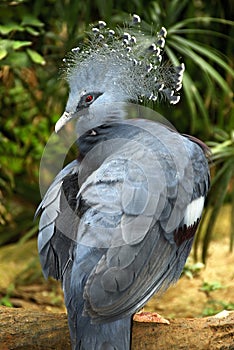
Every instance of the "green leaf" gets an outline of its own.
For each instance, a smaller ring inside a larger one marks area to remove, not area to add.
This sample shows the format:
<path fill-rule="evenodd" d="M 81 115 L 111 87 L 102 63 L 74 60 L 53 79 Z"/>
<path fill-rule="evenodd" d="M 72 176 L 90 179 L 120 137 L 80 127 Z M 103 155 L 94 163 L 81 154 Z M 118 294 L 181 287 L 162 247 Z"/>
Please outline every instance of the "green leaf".
<path fill-rule="evenodd" d="M 196 100 L 197 106 L 198 106 L 204 121 L 204 127 L 207 131 L 209 128 L 209 118 L 207 109 L 204 103 L 204 100 L 198 90 L 194 84 L 193 90 L 193 94 L 195 102 Z M 190 83 L 191 85 L 192 81 L 192 79 Z M 188 85 L 187 88 L 189 88 Z"/>
<path fill-rule="evenodd" d="M 217 281 L 217 282 L 215 281 L 210 283 L 208 282 L 203 282 L 202 286 L 200 288 L 201 292 L 202 291 L 210 292 L 218 290 L 225 288 L 221 283 Z"/>
<path fill-rule="evenodd" d="M 217 71 L 217 70 L 212 67 L 207 61 L 197 54 L 191 48 L 186 45 L 186 40 L 177 36 L 173 36 L 173 40 L 169 42 L 171 46 L 172 46 L 178 51 L 187 56 L 202 69 L 205 73 L 216 81 L 224 91 L 224 92 L 228 94 L 228 95 L 232 93 L 231 89 L 227 83 L 223 78 Z"/>
<path fill-rule="evenodd" d="M 212 179 L 211 181 L 211 185 L 212 187 L 216 185 L 216 184 L 223 175 L 223 173 L 224 175 L 226 171 L 227 172 L 230 166 L 230 162 L 225 162 L 227 163 L 224 163 L 222 167 L 217 171 L 215 175 Z M 210 193 L 211 200 L 212 198 L 213 197 L 215 197 L 215 194 L 212 197 L 212 193 Z M 215 198 L 213 200 L 215 201 Z"/>
<path fill-rule="evenodd" d="M 10 300 L 8 296 L 5 296 L 1 298 L 0 301 L 0 305 L 2 305 L 8 307 L 13 307 L 13 305 Z"/>
<path fill-rule="evenodd" d="M 218 32 L 213 30 L 206 29 L 192 28 L 183 28 L 185 29 L 181 29 L 174 31 L 170 29 L 169 28 L 168 33 L 170 33 L 170 35 L 175 34 L 181 35 L 182 34 L 190 34 L 195 35 L 199 34 L 203 36 L 214 36 L 219 38 L 223 38 L 227 40 L 230 40 L 229 36 L 223 33 Z"/>
<path fill-rule="evenodd" d="M 25 52 L 21 51 L 13 51 L 12 53 L 7 55 L 5 58 L 4 64 L 8 65 L 15 68 L 18 67 L 24 67 L 28 66 L 29 59 L 27 54 Z"/>
<path fill-rule="evenodd" d="M 17 41 L 13 40 L 11 41 L 12 43 L 12 48 L 15 50 L 17 50 L 21 48 L 21 47 L 28 46 L 29 46 L 33 43 L 29 41 Z"/>
<path fill-rule="evenodd" d="M 30 34 L 34 36 L 37 36 L 41 34 L 36 30 L 31 27 L 27 26 L 26 28 L 25 26 L 25 30 Z"/>
<path fill-rule="evenodd" d="M 1 47 L 0 48 L 0 60 L 4 59 L 7 55 L 8 53 L 6 49 Z"/>
<path fill-rule="evenodd" d="M 233 174 L 233 164 L 234 163 L 230 162 L 230 166 L 227 167 L 227 169 L 220 178 L 218 182 L 216 182 L 216 187 L 212 186 L 212 190 L 210 193 L 210 197 L 212 196 L 215 200 L 213 204 L 212 211 L 208 222 L 203 240 L 202 253 L 202 260 L 205 264 L 206 260 L 209 246 L 213 232 L 214 225 L 218 216 L 220 209 L 223 204 L 228 187 L 228 183 L 229 184 Z"/>
<path fill-rule="evenodd" d="M 42 27 L 44 26 L 44 23 L 40 21 L 40 20 L 35 17 L 31 15 L 28 15 L 28 14 L 24 16 L 22 20 L 21 25 L 25 26 L 29 26 Z"/>
<path fill-rule="evenodd" d="M 191 117 L 191 131 L 194 132 L 196 122 L 195 124 L 195 122 L 197 114 L 196 111 L 197 111 L 195 102 L 194 97 L 195 86 L 190 76 L 185 72 L 183 78 L 183 90 L 185 94 L 189 109 L 190 109 Z"/>
<path fill-rule="evenodd" d="M 10 32 L 15 31 L 21 31 L 21 32 L 25 30 L 19 25 L 15 23 L 7 23 L 9 24 L 0 25 L 0 33 L 3 35 L 8 35 Z"/>
<path fill-rule="evenodd" d="M 230 252 L 234 251 L 233 250 L 234 244 L 234 191 L 232 191 L 231 198 L 231 222 L 230 243 Z M 234 174 L 234 169 L 233 172 Z"/>
<path fill-rule="evenodd" d="M 207 111 L 203 101 L 199 92 L 193 82 L 189 74 L 185 71 L 183 78 L 183 90 L 185 94 L 190 111 L 192 120 L 191 121 L 191 131 L 194 132 L 195 127 L 193 127 L 197 124 L 195 122 L 197 115 L 197 110 L 196 106 L 199 108 L 200 112 L 203 117 L 205 123 L 204 126 L 207 130 L 209 127 L 209 120 Z M 179 63 L 173 51 L 167 46 L 165 49 L 169 58 L 173 63 L 173 64 L 178 65 Z"/>
<path fill-rule="evenodd" d="M 204 44 L 198 43 L 195 42 L 187 39 L 176 36 L 177 41 L 181 42 L 182 44 L 192 48 L 194 50 L 195 50 L 201 54 L 212 60 L 217 63 L 217 64 L 223 68 L 228 72 L 234 77 L 234 70 L 222 59 L 216 54 L 215 54 L 211 48 L 205 46 Z"/>
<path fill-rule="evenodd" d="M 14 51 L 20 49 L 22 47 L 31 45 L 31 43 L 30 41 L 26 41 L 10 40 L 5 39 L 0 41 L 1 49 L 4 50 L 8 51 L 13 49 Z"/>
<path fill-rule="evenodd" d="M 45 65 L 46 62 L 45 61 L 43 57 L 44 56 L 42 56 L 37 52 L 33 50 L 29 49 L 27 49 L 27 52 L 29 56 L 33 62 L 38 64 Z"/>
<path fill-rule="evenodd" d="M 207 25 L 207 24 L 210 25 L 212 21 L 213 22 L 224 24 L 232 26 L 234 25 L 234 22 L 232 21 L 220 18 L 208 17 L 195 17 L 191 18 L 188 18 L 182 21 L 178 22 L 173 26 L 170 27 L 170 31 L 168 32 L 173 33 L 171 32 L 176 31 L 181 28 L 187 25 L 187 24 L 194 23 L 196 26 L 197 28 L 197 23 L 203 23 Z"/>

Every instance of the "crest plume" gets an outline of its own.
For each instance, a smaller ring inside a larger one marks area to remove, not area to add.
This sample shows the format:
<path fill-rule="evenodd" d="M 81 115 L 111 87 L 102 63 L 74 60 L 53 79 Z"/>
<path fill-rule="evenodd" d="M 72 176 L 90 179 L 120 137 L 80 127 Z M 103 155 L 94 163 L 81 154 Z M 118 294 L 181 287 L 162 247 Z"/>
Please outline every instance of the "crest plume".
<path fill-rule="evenodd" d="M 95 86 L 103 88 L 104 92 L 107 88 L 111 92 L 112 90 L 123 95 L 123 99 L 128 100 L 135 101 L 144 99 L 156 101 L 160 96 L 167 100 L 172 104 L 176 104 L 181 99 L 178 92 L 182 86 L 182 80 L 184 69 L 184 64 L 175 67 L 166 63 L 162 63 L 162 55 L 167 33 L 166 29 L 163 27 L 159 30 L 156 36 L 150 36 L 143 33 L 141 26 L 141 18 L 137 15 L 133 15 L 131 22 L 126 25 L 125 28 L 117 28 L 114 30 L 107 27 L 105 21 L 99 21 L 97 26 L 91 28 L 90 32 L 88 33 L 90 38 L 88 43 L 82 47 L 73 48 L 68 57 L 64 59 L 65 67 L 64 72 L 70 86 L 74 86 L 81 89 L 84 82 L 89 83 L 91 88 L 95 90 Z"/>

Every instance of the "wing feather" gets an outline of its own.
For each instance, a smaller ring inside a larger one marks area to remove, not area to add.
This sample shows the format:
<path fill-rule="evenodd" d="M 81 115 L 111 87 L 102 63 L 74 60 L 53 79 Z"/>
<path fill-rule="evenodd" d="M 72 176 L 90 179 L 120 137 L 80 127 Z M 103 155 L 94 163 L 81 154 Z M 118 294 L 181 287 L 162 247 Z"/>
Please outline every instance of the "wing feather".
<path fill-rule="evenodd" d="M 64 268 L 71 259 L 70 248 L 75 244 L 70 238 L 71 232 L 66 230 L 68 228 L 74 232 L 74 228 L 72 223 L 74 223 L 74 213 L 70 208 L 64 195 L 63 184 L 67 176 L 75 173 L 78 179 L 78 165 L 77 161 L 74 161 L 67 165 L 56 177 L 54 181 L 49 188 L 37 210 L 36 215 L 42 210 L 39 226 L 38 245 L 39 254 L 43 272 L 45 277 L 51 276 L 57 279 L 61 279 L 64 272 Z M 62 207 L 66 207 L 66 210 L 61 212 Z M 65 224 L 69 220 L 69 226 L 67 226 Z M 61 232 L 64 232 L 67 236 L 62 235 Z M 63 228 L 64 225 L 66 226 L 66 228 L 65 232 Z"/>
<path fill-rule="evenodd" d="M 93 322 L 109 321 L 132 314 L 140 308 L 154 293 L 165 289 L 179 278 L 193 241 L 193 236 L 197 226 L 188 235 L 183 221 L 188 205 L 195 199 L 206 194 L 209 174 L 207 162 L 200 147 L 180 135 L 164 129 L 164 147 L 160 147 L 162 142 L 162 137 L 155 140 L 155 135 L 150 138 L 148 133 L 141 134 L 141 139 L 134 140 L 106 159 L 100 167 L 92 174 L 88 178 L 80 189 L 79 196 L 87 205 L 87 209 L 80 221 L 78 232 L 83 226 L 81 243 L 107 249 L 88 277 L 84 288 L 85 308 L 85 313 L 93 318 Z M 171 141 L 178 147 L 165 147 L 166 139 Z M 178 235 L 185 235 L 178 240 Z M 199 162 L 199 168 L 196 164 L 197 158 Z M 160 149 L 160 154 L 155 153 Z"/>
<path fill-rule="evenodd" d="M 155 293 L 165 289 L 178 279 L 191 248 L 194 234 L 199 220 L 203 201 L 197 199 L 206 195 L 209 185 L 209 173 L 207 161 L 200 146 L 188 139 L 162 126 L 139 121 L 140 132 L 132 133 L 132 139 L 122 145 L 118 144 L 110 155 L 103 158 L 98 167 L 93 171 L 84 172 L 83 180 L 78 181 L 79 174 L 77 161 L 72 162 L 58 174 L 38 209 L 43 211 L 41 218 L 38 244 L 44 275 L 62 279 L 68 265 L 70 265 L 69 280 L 64 285 L 69 285 L 69 290 L 64 290 L 68 300 L 74 300 L 81 295 L 84 299 L 84 314 L 89 315 L 93 322 L 111 321 L 133 314 Z M 200 205 L 195 214 L 191 213 L 192 208 L 196 207 L 196 202 Z M 95 148 L 91 156 L 95 158 Z M 188 221 L 191 226 L 187 227 Z"/>

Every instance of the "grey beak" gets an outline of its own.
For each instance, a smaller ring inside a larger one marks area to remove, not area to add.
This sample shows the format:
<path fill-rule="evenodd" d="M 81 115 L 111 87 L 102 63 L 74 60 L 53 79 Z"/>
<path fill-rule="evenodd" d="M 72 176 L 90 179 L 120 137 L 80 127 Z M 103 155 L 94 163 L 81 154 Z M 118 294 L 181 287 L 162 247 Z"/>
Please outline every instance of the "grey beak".
<path fill-rule="evenodd" d="M 69 121 L 74 117 L 74 113 L 65 111 L 56 123 L 55 126 L 55 131 L 56 133 Z"/>

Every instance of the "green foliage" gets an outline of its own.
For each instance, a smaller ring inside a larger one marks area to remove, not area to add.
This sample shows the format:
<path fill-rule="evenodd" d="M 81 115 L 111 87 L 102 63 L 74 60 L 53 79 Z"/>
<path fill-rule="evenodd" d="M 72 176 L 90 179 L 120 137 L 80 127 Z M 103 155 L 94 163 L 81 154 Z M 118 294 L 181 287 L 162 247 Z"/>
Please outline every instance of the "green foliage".
<path fill-rule="evenodd" d="M 203 261 L 205 260 L 213 231 L 213 226 L 219 210 L 224 201 L 232 203 L 233 212 L 232 219 L 234 228 L 233 159 L 233 140 L 234 120 L 232 87 L 234 74 L 232 65 L 234 28 L 231 19 L 232 1 L 221 2 L 217 0 L 207 1 L 172 0 L 160 1 L 109 1 L 43 0 L 27 1 L 2 1 L 0 5 L 1 18 L 0 23 L 0 95 L 1 118 L 0 141 L 0 224 L 5 225 L 0 233 L 0 245 L 24 237 L 30 237 L 37 231 L 32 221 L 34 209 L 40 200 L 38 185 L 38 172 L 40 159 L 45 145 L 57 119 L 63 110 L 67 95 L 67 88 L 58 78 L 58 69 L 66 52 L 83 40 L 84 34 L 88 24 L 103 18 L 110 26 L 123 23 L 128 17 L 129 13 L 138 13 L 145 22 L 145 27 L 148 32 L 157 31 L 163 24 L 168 30 L 167 43 L 164 58 L 168 58 L 175 63 L 184 61 L 186 68 L 181 103 L 174 108 L 164 105 L 159 105 L 155 108 L 173 123 L 180 132 L 190 133 L 206 141 L 210 139 L 210 146 L 213 153 L 212 184 L 207 208 L 196 243 L 196 256 L 199 243 L 203 244 Z M 234 243 L 234 230 L 230 235 L 230 246 Z"/>
<path fill-rule="evenodd" d="M 207 302 L 202 313 L 202 316 L 206 317 L 207 316 L 211 316 L 216 314 L 224 310 L 234 310 L 234 303 L 232 302 L 226 302 L 221 300 L 217 300 L 213 298 L 213 296 L 214 292 L 225 288 L 221 283 L 217 281 L 212 281 L 214 282 L 203 282 L 202 287 L 201 285 L 200 291 L 204 292 L 206 294 L 207 298 Z"/>
<path fill-rule="evenodd" d="M 192 279 L 197 276 L 199 275 L 200 271 L 204 268 L 204 264 L 200 262 L 196 262 L 196 263 L 191 262 L 189 258 L 188 259 L 185 266 L 184 267 L 182 274 L 183 275 L 190 279 Z"/>
<path fill-rule="evenodd" d="M 45 70 L 45 51 L 42 39 L 46 36 L 43 22 L 39 20 L 27 3 L 22 2 L 18 4 L 14 3 L 6 5 L 1 5 L 1 19 L 0 32 L 2 36 L 0 40 L 0 63 L 2 84 L 0 86 L 1 125 L 0 136 L 0 164 L 1 169 L 0 186 L 0 224 L 8 224 L 8 231 L 4 227 L 0 237 L 0 245 L 18 239 L 25 231 L 33 229 L 33 217 L 35 208 L 40 199 L 38 189 L 38 172 L 39 162 L 46 142 L 50 134 L 50 125 L 54 119 L 48 116 L 46 106 L 53 101 L 47 95 L 51 96 L 52 87 L 57 85 L 56 67 L 52 70 L 49 64 Z"/>
<path fill-rule="evenodd" d="M 208 198 L 208 205 L 204 213 L 202 222 L 201 222 L 199 234 L 197 235 L 195 245 L 195 256 L 197 259 L 198 243 L 202 234 L 202 259 L 205 263 L 206 260 L 209 244 L 211 240 L 216 219 L 225 200 L 229 197 L 229 200 L 232 207 L 231 219 L 230 242 L 230 251 L 232 251 L 234 242 L 234 192 L 232 188 L 230 192 L 230 186 L 232 186 L 232 180 L 234 176 L 234 130 L 231 130 L 230 134 L 220 129 L 215 129 L 215 140 L 208 143 L 211 149 L 213 165 L 212 173 L 213 173 L 210 192 Z"/>
<path fill-rule="evenodd" d="M 222 289 L 225 287 L 219 282 L 216 281 L 212 282 L 203 282 L 203 283 L 200 289 L 201 291 L 205 292 L 206 295 L 209 296 L 211 292 Z"/>
<path fill-rule="evenodd" d="M 216 315 L 218 313 L 223 311 L 224 310 L 230 311 L 234 310 L 234 303 L 228 303 L 222 300 L 209 300 L 208 299 L 207 304 L 202 313 L 202 316 L 205 317 Z"/>
<path fill-rule="evenodd" d="M 12 284 L 10 284 L 5 295 L 0 298 L 0 305 L 8 307 L 13 307 L 13 305 L 11 301 L 10 300 L 12 294 L 15 288 L 16 287 Z"/>

